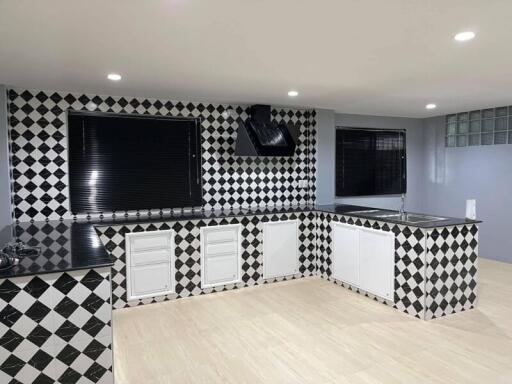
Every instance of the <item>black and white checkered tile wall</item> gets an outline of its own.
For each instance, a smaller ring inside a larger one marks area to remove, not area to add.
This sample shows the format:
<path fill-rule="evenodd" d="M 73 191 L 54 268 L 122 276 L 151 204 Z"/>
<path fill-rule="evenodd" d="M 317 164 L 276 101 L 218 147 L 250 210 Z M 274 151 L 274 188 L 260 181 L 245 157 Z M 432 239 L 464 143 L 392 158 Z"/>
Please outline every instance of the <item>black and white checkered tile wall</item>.
<path fill-rule="evenodd" d="M 10 384 L 29 383 L 113 383 L 112 359 L 111 303 L 110 268 L 102 268 L 43 275 L 0 280 L 0 383 Z"/>
<path fill-rule="evenodd" d="M 247 107 L 243 106 L 169 101 L 165 100 L 89 95 L 60 92 L 10 89 L 8 93 L 8 103 L 14 217 L 17 221 L 52 220 L 71 217 L 68 207 L 66 120 L 66 110 L 94 110 L 108 112 L 197 117 L 202 118 L 203 182 L 203 207 L 207 210 L 214 209 L 286 204 L 295 205 L 315 203 L 316 146 L 315 111 L 274 108 L 271 113 L 275 121 L 283 121 L 298 127 L 299 134 L 296 152 L 292 158 L 276 157 L 272 158 L 234 157 L 234 150 L 237 128 L 237 119 L 247 119 Z M 308 188 L 298 189 L 298 182 L 303 179 L 307 180 Z"/>
<path fill-rule="evenodd" d="M 426 277 L 426 310 L 425 319 L 427 320 L 471 309 L 475 306 L 477 297 L 476 292 L 477 283 L 476 279 L 477 271 L 478 237 L 478 229 L 476 225 L 465 225 L 437 229 L 427 232 Z"/>
<path fill-rule="evenodd" d="M 386 302 L 399 310 L 423 319 L 425 315 L 425 246 L 425 234 L 423 230 L 417 228 L 364 219 L 341 215 L 336 215 L 325 213 L 317 213 L 317 239 L 318 275 L 329 280 L 333 279 L 331 270 L 332 258 L 332 251 L 331 222 L 339 222 L 395 233 L 395 255 L 394 298 L 393 302 Z M 341 282 L 338 283 L 374 299 L 385 302 L 377 297 Z"/>
<path fill-rule="evenodd" d="M 297 213 L 247 216 L 197 220 L 101 227 L 97 228 L 101 241 L 114 259 L 114 264 L 112 270 L 113 308 L 120 308 L 154 302 L 250 286 L 264 283 L 263 274 L 263 223 L 271 221 L 299 220 L 299 274 L 287 278 L 309 276 L 315 274 L 316 268 L 315 241 L 315 212 L 306 212 Z M 175 233 L 175 261 L 176 279 L 175 294 L 156 298 L 143 299 L 127 303 L 125 237 L 126 233 L 135 232 L 173 229 Z M 200 245 L 200 228 L 206 226 L 223 225 L 226 224 L 242 224 L 242 282 L 213 288 L 202 289 L 201 284 Z M 282 279 L 271 279 L 277 281 Z"/>

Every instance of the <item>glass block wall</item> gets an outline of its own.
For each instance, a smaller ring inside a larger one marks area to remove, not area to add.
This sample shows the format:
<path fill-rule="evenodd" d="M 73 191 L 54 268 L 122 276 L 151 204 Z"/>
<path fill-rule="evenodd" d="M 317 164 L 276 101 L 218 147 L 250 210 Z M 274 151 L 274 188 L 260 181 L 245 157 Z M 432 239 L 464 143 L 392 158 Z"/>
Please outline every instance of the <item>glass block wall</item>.
<path fill-rule="evenodd" d="M 500 107 L 446 115 L 446 147 L 460 147 L 484 145 L 505 144 L 512 144 L 512 106 L 507 107 Z"/>

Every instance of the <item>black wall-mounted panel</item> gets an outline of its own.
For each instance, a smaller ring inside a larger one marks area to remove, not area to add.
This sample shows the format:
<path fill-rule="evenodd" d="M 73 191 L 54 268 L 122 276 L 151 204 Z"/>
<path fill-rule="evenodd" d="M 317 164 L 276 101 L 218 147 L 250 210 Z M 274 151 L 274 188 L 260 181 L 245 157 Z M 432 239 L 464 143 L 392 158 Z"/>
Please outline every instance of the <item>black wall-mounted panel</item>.
<path fill-rule="evenodd" d="M 198 119 L 118 114 L 78 112 L 70 111 L 68 117 L 68 136 L 70 209 L 73 214 L 198 206 L 202 204 L 200 123 Z"/>
<path fill-rule="evenodd" d="M 336 167 L 335 174 L 336 196 L 361 196 L 395 194 L 405 193 L 407 184 L 406 171 L 406 148 L 405 131 L 399 130 L 381 130 L 350 128 L 345 128 L 336 130 Z"/>

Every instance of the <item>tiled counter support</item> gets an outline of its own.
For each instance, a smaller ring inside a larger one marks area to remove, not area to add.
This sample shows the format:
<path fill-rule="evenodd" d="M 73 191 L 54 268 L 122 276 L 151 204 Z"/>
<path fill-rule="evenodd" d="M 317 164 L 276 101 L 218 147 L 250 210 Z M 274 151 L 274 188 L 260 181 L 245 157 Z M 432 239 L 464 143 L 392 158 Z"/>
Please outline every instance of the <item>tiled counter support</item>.
<path fill-rule="evenodd" d="M 317 217 L 317 240 L 319 275 L 329 280 L 334 280 L 331 275 L 332 253 L 331 222 L 338 222 L 361 226 L 394 233 L 395 237 L 395 254 L 394 301 L 385 303 L 418 318 L 424 318 L 425 309 L 424 305 L 425 287 L 424 269 L 425 265 L 425 233 L 422 229 L 378 221 L 326 213 L 319 213 Z M 340 281 L 335 281 L 340 284 L 379 301 L 383 300 Z"/>
<path fill-rule="evenodd" d="M 476 225 L 466 225 L 425 229 L 373 220 L 319 212 L 317 216 L 317 240 L 318 274 L 322 277 L 333 281 L 418 318 L 428 320 L 473 308 L 476 301 L 476 283 L 478 243 L 478 229 Z M 394 298 L 393 302 L 387 302 L 368 293 L 332 278 L 331 266 L 332 262 L 331 222 L 340 222 L 395 233 L 395 253 Z"/>
<path fill-rule="evenodd" d="M 10 384 L 53 383 L 113 383 L 112 360 L 111 298 L 110 267 L 95 269 L 89 269 L 0 280 L 0 383 Z"/>
<path fill-rule="evenodd" d="M 426 257 L 425 279 L 426 279 L 425 319 L 428 320 L 474 308 L 477 299 L 476 290 L 477 283 L 478 241 L 478 227 L 474 225 L 464 225 L 434 229 L 427 231 L 426 244 L 427 248 Z"/>
<path fill-rule="evenodd" d="M 309 211 L 295 213 L 283 213 L 264 215 L 255 215 L 207 219 L 140 224 L 120 225 L 97 227 L 100 239 L 114 260 L 114 264 L 112 268 L 112 297 L 114 309 L 160 301 L 250 286 L 264 283 L 263 274 L 263 231 L 263 223 L 271 221 L 299 220 L 299 274 L 278 279 L 270 279 L 273 281 L 314 275 L 316 271 L 315 230 L 315 212 Z M 175 241 L 175 257 L 176 281 L 175 294 L 127 302 L 125 238 L 126 233 L 133 232 L 164 230 L 172 229 L 176 232 Z M 242 223 L 242 282 L 205 289 L 201 289 L 200 242 L 200 228 L 204 226 L 211 226 Z"/>
<path fill-rule="evenodd" d="M 427 229 L 311 210 L 302 212 L 254 215 L 156 223 L 102 226 L 97 227 L 100 239 L 114 260 L 112 272 L 113 302 L 114 309 L 244 287 L 265 283 L 262 275 L 263 269 L 263 223 L 268 221 L 289 220 L 299 219 L 299 248 L 300 274 L 276 280 L 317 275 L 334 281 L 331 274 L 332 255 L 331 222 L 339 222 L 391 232 L 395 235 L 394 299 L 385 303 L 401 311 L 421 319 L 427 320 L 473 308 L 476 300 L 476 271 L 478 228 L 475 224 Z M 176 294 L 127 302 L 126 295 L 126 271 L 125 234 L 131 232 L 164 230 L 173 229 L 176 233 L 176 262 Z M 205 289 L 201 288 L 200 243 L 200 227 L 242 223 L 242 282 Z M 381 302 L 386 301 L 340 281 L 335 282 Z"/>

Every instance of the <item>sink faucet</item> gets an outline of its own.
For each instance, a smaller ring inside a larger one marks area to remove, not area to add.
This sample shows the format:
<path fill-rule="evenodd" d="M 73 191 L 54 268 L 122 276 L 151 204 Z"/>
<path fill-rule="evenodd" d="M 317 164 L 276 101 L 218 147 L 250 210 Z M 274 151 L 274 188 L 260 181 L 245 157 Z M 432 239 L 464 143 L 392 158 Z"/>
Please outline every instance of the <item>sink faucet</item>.
<path fill-rule="evenodd" d="M 405 216 L 405 195 L 406 194 L 402 193 L 401 198 L 401 204 L 399 212 L 400 216 Z"/>

